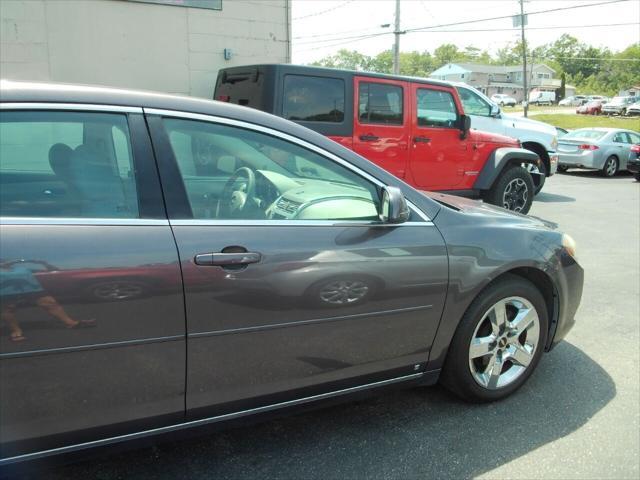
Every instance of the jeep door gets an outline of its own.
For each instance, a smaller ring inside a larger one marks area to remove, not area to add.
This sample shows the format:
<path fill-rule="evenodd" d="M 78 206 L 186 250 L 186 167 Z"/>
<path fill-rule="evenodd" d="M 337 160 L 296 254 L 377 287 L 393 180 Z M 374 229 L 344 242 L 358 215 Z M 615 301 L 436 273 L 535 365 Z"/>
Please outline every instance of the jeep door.
<path fill-rule="evenodd" d="M 409 155 L 410 124 L 408 82 L 370 77 L 362 77 L 354 76 L 354 113 L 353 150 L 398 177 L 405 178 Z"/>
<path fill-rule="evenodd" d="M 177 252 L 164 209 L 151 147 L 141 108 L 63 104 L 35 105 L 6 103 L 0 112 L 0 302 L 2 321 L 0 325 L 0 437 L 2 457 L 11 457 L 165 425 L 182 419 L 184 412 L 185 335 L 182 287 Z"/>
<path fill-rule="evenodd" d="M 177 242 L 184 279 L 188 338 L 187 408 L 190 419 L 230 413 L 398 377 L 408 378 L 423 370 L 441 314 L 447 281 L 447 259 L 443 239 L 430 221 L 415 210 L 409 222 L 399 225 L 381 225 L 377 220 L 379 182 L 327 152 L 281 132 L 234 120 L 171 111 L 147 110 L 147 115 L 158 160 L 172 228 Z M 221 198 L 210 198 L 212 208 L 202 208 L 192 202 L 189 183 L 178 181 L 193 160 L 193 154 L 175 145 L 176 132 L 208 141 L 236 160 L 236 173 L 230 174 Z"/>
<path fill-rule="evenodd" d="M 413 179 L 412 184 L 420 188 L 435 190 L 445 190 L 454 189 L 464 181 L 465 160 L 469 154 L 467 139 L 461 139 L 459 125 L 462 110 L 455 89 L 417 83 L 411 83 L 410 93 L 411 103 L 411 125 L 410 174 Z"/>

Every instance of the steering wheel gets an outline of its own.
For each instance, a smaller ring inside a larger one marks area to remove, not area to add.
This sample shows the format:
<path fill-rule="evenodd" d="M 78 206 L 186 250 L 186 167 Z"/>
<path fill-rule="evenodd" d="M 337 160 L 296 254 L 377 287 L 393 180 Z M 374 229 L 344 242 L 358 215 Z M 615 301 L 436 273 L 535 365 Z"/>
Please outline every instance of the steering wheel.
<path fill-rule="evenodd" d="M 245 167 L 239 167 L 227 181 L 224 186 L 221 193 L 216 216 L 219 218 L 230 218 L 235 216 L 242 212 L 247 205 L 249 199 L 254 196 L 256 182 L 255 173 L 251 168 Z M 240 184 L 237 183 L 242 180 Z"/>

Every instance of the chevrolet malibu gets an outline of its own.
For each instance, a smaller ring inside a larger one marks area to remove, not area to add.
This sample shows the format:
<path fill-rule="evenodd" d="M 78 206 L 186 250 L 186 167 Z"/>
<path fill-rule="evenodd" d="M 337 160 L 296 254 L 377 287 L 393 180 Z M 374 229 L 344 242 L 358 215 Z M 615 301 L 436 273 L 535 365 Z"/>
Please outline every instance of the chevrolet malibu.
<path fill-rule="evenodd" d="M 462 398 L 476 402 L 496 401 L 514 393 L 530 377 L 543 355 L 568 334 L 581 298 L 583 279 L 573 240 L 543 221 L 463 198 L 417 191 L 360 156 L 321 135 L 281 118 L 243 107 L 197 99 L 96 87 L 2 82 L 0 118 L 0 286 L 2 323 L 0 333 L 0 418 L 1 466 L 308 405 L 391 386 L 431 385 L 439 381 Z"/>

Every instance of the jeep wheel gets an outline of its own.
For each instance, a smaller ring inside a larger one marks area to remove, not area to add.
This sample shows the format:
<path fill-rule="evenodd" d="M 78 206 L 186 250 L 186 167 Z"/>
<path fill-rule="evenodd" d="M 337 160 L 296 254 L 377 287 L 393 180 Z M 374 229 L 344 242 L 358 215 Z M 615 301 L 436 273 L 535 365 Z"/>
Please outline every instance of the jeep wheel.
<path fill-rule="evenodd" d="M 564 165 L 558 165 L 557 170 L 558 172 L 563 173 L 567 172 L 569 168 L 568 166 Z"/>
<path fill-rule="evenodd" d="M 513 166 L 504 170 L 484 196 L 484 200 L 488 203 L 502 207 L 512 211 L 524 214 L 528 213 L 532 203 L 534 194 L 534 186 L 532 178 L 528 171 L 520 166 Z"/>

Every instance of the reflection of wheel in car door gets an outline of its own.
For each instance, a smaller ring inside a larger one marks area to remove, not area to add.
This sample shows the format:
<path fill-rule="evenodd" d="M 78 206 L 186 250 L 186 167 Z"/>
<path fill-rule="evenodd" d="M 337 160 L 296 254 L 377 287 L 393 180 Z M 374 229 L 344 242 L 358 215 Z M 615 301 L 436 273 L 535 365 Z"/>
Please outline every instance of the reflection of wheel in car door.
<path fill-rule="evenodd" d="M 116 301 L 127 300 L 140 297 L 145 293 L 145 285 L 141 282 L 124 279 L 115 279 L 113 280 L 107 281 L 91 285 L 88 290 L 93 299 L 104 301 Z"/>
<path fill-rule="evenodd" d="M 376 281 L 369 277 L 357 274 L 353 275 L 337 276 L 318 281 L 307 290 L 306 297 L 316 305 L 326 307 L 341 307 L 360 304 L 368 301 L 377 289 Z"/>

